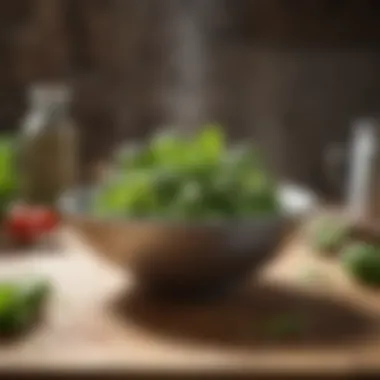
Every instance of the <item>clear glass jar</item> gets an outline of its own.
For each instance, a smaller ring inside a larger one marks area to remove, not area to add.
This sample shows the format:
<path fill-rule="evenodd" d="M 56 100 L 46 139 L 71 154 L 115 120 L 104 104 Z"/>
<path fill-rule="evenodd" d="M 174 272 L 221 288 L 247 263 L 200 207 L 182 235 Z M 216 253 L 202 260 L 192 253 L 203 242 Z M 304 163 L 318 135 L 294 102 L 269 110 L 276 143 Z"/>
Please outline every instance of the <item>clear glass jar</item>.
<path fill-rule="evenodd" d="M 66 86 L 58 84 L 39 84 L 31 87 L 29 93 L 29 108 L 21 129 L 21 154 L 20 158 L 21 174 L 21 194 L 23 201 L 33 204 L 55 205 L 61 195 L 75 185 L 78 165 L 78 141 L 77 128 L 68 113 L 68 107 L 70 100 L 70 90 Z"/>

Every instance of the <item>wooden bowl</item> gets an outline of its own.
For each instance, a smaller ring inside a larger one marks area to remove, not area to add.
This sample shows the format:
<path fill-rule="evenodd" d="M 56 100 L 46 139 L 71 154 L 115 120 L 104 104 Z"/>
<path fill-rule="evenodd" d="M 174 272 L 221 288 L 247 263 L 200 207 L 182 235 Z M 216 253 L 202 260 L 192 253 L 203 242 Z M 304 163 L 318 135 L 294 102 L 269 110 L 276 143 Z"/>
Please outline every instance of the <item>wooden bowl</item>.
<path fill-rule="evenodd" d="M 137 284 L 149 292 L 157 295 L 176 296 L 182 298 L 222 294 L 240 284 L 259 269 L 272 258 L 285 236 L 292 230 L 306 210 L 310 209 L 315 200 L 308 194 L 309 207 L 301 209 L 287 200 L 282 214 L 277 216 L 247 220 L 235 220 L 214 222 L 186 223 L 178 223 L 166 221 L 109 219 L 94 218 L 86 213 L 86 200 L 89 196 L 82 194 L 71 197 L 71 206 L 66 202 L 64 208 L 71 225 L 102 255 L 111 261 L 129 269 L 133 274 Z"/>

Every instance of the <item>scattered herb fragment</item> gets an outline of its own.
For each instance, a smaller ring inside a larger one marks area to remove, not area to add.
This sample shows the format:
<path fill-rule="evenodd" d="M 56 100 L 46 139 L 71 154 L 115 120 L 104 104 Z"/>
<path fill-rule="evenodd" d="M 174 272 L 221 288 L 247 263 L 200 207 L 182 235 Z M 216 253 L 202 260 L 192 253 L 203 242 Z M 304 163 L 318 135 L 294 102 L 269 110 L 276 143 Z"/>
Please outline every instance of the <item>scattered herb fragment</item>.
<path fill-rule="evenodd" d="M 328 276 L 323 272 L 322 271 L 315 268 L 309 268 L 300 273 L 300 279 L 304 282 L 302 283 L 324 285 L 328 283 Z"/>
<path fill-rule="evenodd" d="M 311 229 L 311 243 L 314 249 L 321 253 L 328 254 L 335 253 L 341 249 L 350 237 L 351 229 L 350 225 L 346 222 L 339 218 L 330 216 L 328 217 L 322 217 L 315 221 Z"/>
<path fill-rule="evenodd" d="M 267 322 L 265 332 L 270 336 L 274 338 L 290 338 L 298 336 L 304 332 L 306 328 L 306 322 L 302 315 L 296 314 L 284 314 L 271 319 Z"/>

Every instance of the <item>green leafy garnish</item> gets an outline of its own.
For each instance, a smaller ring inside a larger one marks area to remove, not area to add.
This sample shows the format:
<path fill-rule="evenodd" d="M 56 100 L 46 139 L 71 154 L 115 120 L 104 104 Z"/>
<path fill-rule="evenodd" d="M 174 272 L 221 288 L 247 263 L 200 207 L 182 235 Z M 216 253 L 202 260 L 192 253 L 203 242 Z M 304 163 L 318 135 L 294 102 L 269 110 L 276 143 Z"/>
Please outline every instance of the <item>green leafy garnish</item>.
<path fill-rule="evenodd" d="M 0 283 L 0 335 L 7 336 L 19 333 L 25 330 L 33 323 L 40 313 L 50 291 L 50 284 L 42 281 L 29 284 L 14 282 L 4 283 Z"/>
<path fill-rule="evenodd" d="M 94 199 L 93 210 L 95 214 L 100 215 L 136 217 L 184 219 L 220 219 L 225 218 L 273 215 L 279 212 L 279 208 L 275 184 L 267 174 L 256 150 L 248 146 L 235 147 L 231 149 L 227 147 L 225 135 L 218 125 L 208 125 L 191 138 L 182 136 L 174 132 L 167 132 L 155 135 L 145 146 L 131 146 L 118 152 L 116 165 L 121 169 L 118 177 L 103 185 Z"/>
<path fill-rule="evenodd" d="M 356 242 L 347 247 L 342 253 L 342 264 L 349 274 L 362 283 L 372 286 L 380 286 L 380 247 L 361 242 Z"/>
<path fill-rule="evenodd" d="M 14 138 L 10 137 L 0 137 L 0 214 L 3 214 L 11 201 L 13 201 L 17 194 L 18 188 L 18 172 L 16 169 L 16 142 Z"/>

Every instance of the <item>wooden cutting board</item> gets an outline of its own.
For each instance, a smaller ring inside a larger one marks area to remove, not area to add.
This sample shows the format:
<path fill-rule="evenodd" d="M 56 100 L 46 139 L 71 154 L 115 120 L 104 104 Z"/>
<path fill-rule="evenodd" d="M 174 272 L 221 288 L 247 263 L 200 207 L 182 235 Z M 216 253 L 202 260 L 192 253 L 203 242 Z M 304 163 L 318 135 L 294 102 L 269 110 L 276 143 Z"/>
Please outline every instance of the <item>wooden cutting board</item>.
<path fill-rule="evenodd" d="M 380 294 L 359 288 L 345 277 L 334 260 L 322 260 L 298 237 L 290 239 L 272 263 L 264 270 L 257 282 L 253 282 L 233 297 L 207 305 L 160 305 L 131 292 L 131 276 L 104 262 L 82 241 L 72 232 L 63 230 L 59 237 L 59 247 L 47 249 L 36 249 L 32 252 L 3 252 L 0 259 L 0 278 L 46 274 L 55 283 L 55 292 L 50 303 L 46 321 L 22 340 L 0 348 L 0 369 L 16 371 L 40 371 L 55 373 L 71 371 L 114 371 L 137 378 L 137 375 L 176 374 L 180 377 L 191 374 L 230 374 L 233 379 L 239 374 L 254 375 L 261 373 L 338 373 L 343 374 L 368 370 L 380 370 Z M 299 335 L 280 338 L 267 327 L 280 315 L 292 315 L 302 318 L 305 327 Z"/>

